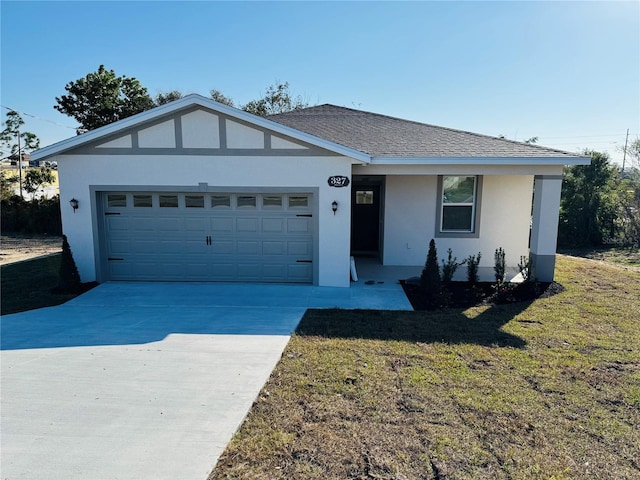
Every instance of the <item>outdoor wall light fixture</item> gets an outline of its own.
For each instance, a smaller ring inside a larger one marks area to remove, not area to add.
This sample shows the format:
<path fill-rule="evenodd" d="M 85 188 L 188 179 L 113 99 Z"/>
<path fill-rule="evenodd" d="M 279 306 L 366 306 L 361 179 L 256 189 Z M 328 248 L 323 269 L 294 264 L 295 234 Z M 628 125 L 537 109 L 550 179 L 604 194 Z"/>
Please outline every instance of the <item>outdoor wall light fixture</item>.
<path fill-rule="evenodd" d="M 331 205 L 332 206 L 332 210 L 334 214 L 335 215 L 337 211 L 338 207 L 338 202 L 334 200 Z"/>
<path fill-rule="evenodd" d="M 78 199 L 72 198 L 69 202 L 74 212 L 78 209 L 79 205 Z"/>

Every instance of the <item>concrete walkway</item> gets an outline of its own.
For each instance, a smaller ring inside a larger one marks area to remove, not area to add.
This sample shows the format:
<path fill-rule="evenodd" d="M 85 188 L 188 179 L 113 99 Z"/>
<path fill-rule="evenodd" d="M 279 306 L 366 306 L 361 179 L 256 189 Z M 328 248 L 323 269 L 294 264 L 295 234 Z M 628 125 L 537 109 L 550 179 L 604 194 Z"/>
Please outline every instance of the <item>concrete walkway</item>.
<path fill-rule="evenodd" d="M 276 365 L 289 338 L 307 308 L 345 308 L 412 309 L 397 283 L 365 285 L 360 283 L 349 289 L 305 286 L 144 283 L 106 283 L 64 305 L 2 317 L 1 346 L 1 437 L 0 478 L 11 480 L 23 478 L 73 479 L 205 479 Z"/>

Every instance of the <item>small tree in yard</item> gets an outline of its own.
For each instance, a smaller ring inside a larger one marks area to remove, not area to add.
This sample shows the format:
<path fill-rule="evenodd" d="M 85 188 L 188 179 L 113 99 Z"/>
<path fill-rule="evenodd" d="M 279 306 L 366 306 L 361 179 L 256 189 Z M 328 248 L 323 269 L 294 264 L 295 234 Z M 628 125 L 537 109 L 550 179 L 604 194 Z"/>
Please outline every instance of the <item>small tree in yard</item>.
<path fill-rule="evenodd" d="M 78 292 L 81 286 L 81 281 L 66 235 L 63 235 L 62 253 L 62 257 L 59 275 L 59 283 L 56 291 L 63 293 L 73 293 Z"/>
<path fill-rule="evenodd" d="M 441 280 L 437 256 L 437 252 L 434 239 L 431 239 L 425 265 L 420 278 L 420 283 L 430 302 L 434 307 L 440 294 Z"/>
<path fill-rule="evenodd" d="M 504 282 L 506 269 L 506 262 L 505 258 L 507 256 L 501 246 L 500 248 L 496 249 L 494 255 L 494 273 L 496 281 L 499 284 Z"/>
<path fill-rule="evenodd" d="M 478 283 L 479 279 L 478 274 L 479 265 L 481 258 L 481 252 L 478 252 L 477 256 L 471 255 L 465 260 L 467 267 L 467 279 L 469 283 L 473 285 Z"/>
<path fill-rule="evenodd" d="M 459 266 L 465 263 L 464 261 L 460 263 L 457 261 L 457 257 L 452 257 L 452 250 L 450 247 L 447 252 L 447 260 L 442 259 L 442 280 L 444 284 L 450 283 L 456 271 Z"/>

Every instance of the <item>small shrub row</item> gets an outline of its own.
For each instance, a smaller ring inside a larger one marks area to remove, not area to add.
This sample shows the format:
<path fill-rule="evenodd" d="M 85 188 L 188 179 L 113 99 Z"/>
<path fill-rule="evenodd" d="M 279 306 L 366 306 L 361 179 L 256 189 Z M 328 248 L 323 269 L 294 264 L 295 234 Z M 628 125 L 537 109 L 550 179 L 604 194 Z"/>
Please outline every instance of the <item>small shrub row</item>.
<path fill-rule="evenodd" d="M 482 256 L 481 252 L 469 256 L 459 263 L 451 249 L 447 249 L 447 258 L 441 260 L 442 266 L 442 271 L 438 262 L 437 248 L 433 238 L 429 244 L 429 248 L 426 261 L 420 277 L 420 287 L 425 298 L 427 305 L 433 308 L 451 303 L 453 291 L 460 288 L 452 288 L 452 279 L 459 266 L 466 265 L 466 274 L 468 286 L 472 294 L 479 298 L 487 294 L 479 284 L 479 266 Z M 506 269 L 506 255 L 505 250 L 501 247 L 494 251 L 494 270 L 495 284 L 493 288 L 496 295 L 507 298 L 511 296 L 515 286 L 505 281 Z M 526 282 L 532 279 L 531 263 L 529 258 L 523 256 L 518 266 L 521 274 Z"/>

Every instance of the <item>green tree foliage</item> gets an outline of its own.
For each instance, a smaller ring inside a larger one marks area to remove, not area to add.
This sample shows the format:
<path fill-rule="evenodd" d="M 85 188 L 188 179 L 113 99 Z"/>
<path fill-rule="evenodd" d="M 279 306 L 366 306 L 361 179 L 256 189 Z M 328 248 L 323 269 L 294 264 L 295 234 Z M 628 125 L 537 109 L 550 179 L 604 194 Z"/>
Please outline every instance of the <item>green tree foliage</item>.
<path fill-rule="evenodd" d="M 231 98 L 224 95 L 218 90 L 213 88 L 210 92 L 210 97 L 215 101 L 223 104 L 229 106 L 234 107 L 234 103 L 232 99 Z"/>
<path fill-rule="evenodd" d="M 0 200 L 6 200 L 14 195 L 14 187 L 18 180 L 17 176 L 12 175 L 8 176 L 6 171 L 2 170 L 0 173 Z"/>
<path fill-rule="evenodd" d="M 302 109 L 308 107 L 309 103 L 305 101 L 299 96 L 293 97 L 289 91 L 289 82 L 276 82 L 276 85 L 270 85 L 267 89 L 264 96 L 260 99 L 251 101 L 242 107 L 242 109 L 252 114 L 264 117 L 271 115 Z"/>
<path fill-rule="evenodd" d="M 637 171 L 640 169 L 640 138 L 636 138 L 627 148 L 626 155 L 633 169 Z"/>
<path fill-rule="evenodd" d="M 631 167 L 624 170 L 619 180 L 619 193 L 621 200 L 621 210 L 618 222 L 618 238 L 614 239 L 619 244 L 630 246 L 640 247 L 640 168 Z"/>
<path fill-rule="evenodd" d="M 591 158 L 591 165 L 575 165 L 564 169 L 558 239 L 561 246 L 576 246 L 601 245 L 604 238 L 614 238 L 616 234 L 616 222 L 619 215 L 621 200 L 619 186 L 617 180 L 617 169 L 610 164 L 608 154 L 594 151 L 585 151 Z"/>
<path fill-rule="evenodd" d="M 2 232 L 31 233 L 57 235 L 61 235 L 62 231 L 61 220 L 60 201 L 57 195 L 52 198 L 42 198 L 29 201 L 25 200 L 16 194 L 0 201 L 0 221 Z"/>
<path fill-rule="evenodd" d="M 2 158 L 10 158 L 18 161 L 18 182 L 20 186 L 20 197 L 22 197 L 22 170 L 21 165 L 24 153 L 40 148 L 40 142 L 37 136 L 30 132 L 21 130 L 25 122 L 17 111 L 11 110 L 7 112 L 3 130 L 0 133 L 0 146 L 2 150 Z M 2 180 L 2 192 L 4 199 L 5 189 L 10 187 L 8 178 L 4 177 Z"/>
<path fill-rule="evenodd" d="M 2 158 L 15 156 L 17 161 L 18 149 L 22 153 L 32 151 L 38 149 L 40 145 L 40 141 L 36 135 L 27 131 L 23 131 L 21 127 L 24 125 L 24 121 L 18 112 L 11 110 L 7 112 L 3 130 L 0 133 L 0 144 L 2 151 Z"/>
<path fill-rule="evenodd" d="M 88 74 L 83 78 L 68 83 L 65 87 L 67 94 L 56 98 L 55 109 L 75 119 L 82 126 L 76 131 L 80 132 L 97 128 L 128 117 L 154 107 L 154 103 L 147 91 L 137 79 L 124 76 L 117 76 L 113 70 L 108 70 L 101 64 L 97 71 Z"/>
<path fill-rule="evenodd" d="M 26 174 L 24 180 L 24 189 L 34 198 L 39 188 L 47 184 L 51 184 L 56 180 L 50 168 L 35 168 L 29 170 Z"/>
<path fill-rule="evenodd" d="M 157 106 L 163 105 L 179 99 L 183 97 L 183 95 L 179 90 L 174 90 L 169 92 L 161 92 L 156 95 L 154 99 L 154 105 Z"/>

